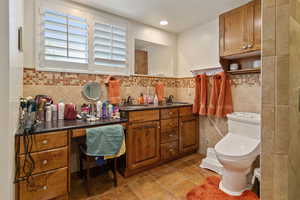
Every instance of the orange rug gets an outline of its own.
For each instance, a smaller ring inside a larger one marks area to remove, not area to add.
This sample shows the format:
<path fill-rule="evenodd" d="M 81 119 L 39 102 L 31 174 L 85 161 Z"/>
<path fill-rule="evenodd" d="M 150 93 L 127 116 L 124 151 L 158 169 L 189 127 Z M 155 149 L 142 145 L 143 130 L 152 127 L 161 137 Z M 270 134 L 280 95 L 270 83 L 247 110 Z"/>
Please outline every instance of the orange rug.
<path fill-rule="evenodd" d="M 206 178 L 205 183 L 202 185 L 198 186 L 190 191 L 187 195 L 187 200 L 260 200 L 254 192 L 248 190 L 243 193 L 242 196 L 231 196 L 223 192 L 219 189 L 219 186 L 220 178 L 219 178 L 215 176 L 211 176 Z"/>

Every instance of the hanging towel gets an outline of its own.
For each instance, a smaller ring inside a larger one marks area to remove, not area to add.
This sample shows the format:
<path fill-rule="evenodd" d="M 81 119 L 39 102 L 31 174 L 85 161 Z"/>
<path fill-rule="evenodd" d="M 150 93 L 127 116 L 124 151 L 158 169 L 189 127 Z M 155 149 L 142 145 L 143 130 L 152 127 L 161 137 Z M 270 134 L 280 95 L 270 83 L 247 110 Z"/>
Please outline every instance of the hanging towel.
<path fill-rule="evenodd" d="M 217 105 L 216 116 L 220 118 L 223 117 L 224 117 L 228 114 L 233 112 L 233 106 L 231 90 L 231 85 L 230 81 L 225 73 L 226 72 L 220 72 L 219 74 L 221 78 L 220 92 Z"/>
<path fill-rule="evenodd" d="M 121 100 L 120 95 L 120 81 L 115 78 L 111 76 L 109 76 L 106 81 L 107 82 L 105 82 L 108 88 L 108 96 L 110 104 L 119 104 Z"/>
<path fill-rule="evenodd" d="M 215 116 L 216 113 L 218 100 L 220 89 L 221 80 L 219 75 L 217 74 L 212 77 L 212 86 L 211 90 L 209 106 L 208 105 L 208 110 L 207 114 L 210 116 Z"/>
<path fill-rule="evenodd" d="M 227 113 L 228 114 L 233 112 L 233 107 L 231 90 L 231 86 L 230 81 L 227 77 L 224 71 L 219 73 L 213 76 L 213 81 L 211 90 L 210 101 L 208 110 L 208 114 L 209 116 L 213 116 L 220 117 L 218 118 L 225 117 Z"/>
<path fill-rule="evenodd" d="M 120 151 L 121 148 L 124 141 L 124 133 L 123 126 L 121 125 L 111 125 L 109 126 L 105 126 L 94 128 L 90 128 L 86 130 L 86 139 L 87 151 L 87 155 L 92 156 L 113 156 L 117 155 Z"/>
<path fill-rule="evenodd" d="M 156 95 L 157 95 L 159 103 L 160 102 L 162 102 L 164 97 L 164 86 L 162 82 L 158 82 L 155 86 Z"/>
<path fill-rule="evenodd" d="M 195 95 L 193 107 L 193 112 L 194 114 L 205 115 L 207 114 L 207 78 L 206 74 L 200 74 L 202 75 L 197 75 L 195 79 L 196 85 L 195 91 Z"/>

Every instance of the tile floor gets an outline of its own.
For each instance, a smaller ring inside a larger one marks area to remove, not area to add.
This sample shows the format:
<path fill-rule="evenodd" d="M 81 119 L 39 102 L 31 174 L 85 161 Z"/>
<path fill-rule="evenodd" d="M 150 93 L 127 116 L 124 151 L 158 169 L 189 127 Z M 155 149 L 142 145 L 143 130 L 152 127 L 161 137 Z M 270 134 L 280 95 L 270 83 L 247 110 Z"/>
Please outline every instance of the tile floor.
<path fill-rule="evenodd" d="M 71 199 L 74 200 L 181 200 L 185 199 L 186 193 L 196 186 L 202 184 L 206 177 L 212 175 L 217 175 L 210 171 L 199 168 L 199 165 L 203 157 L 198 154 L 193 154 L 150 170 L 138 174 L 128 178 L 125 178 L 120 175 L 118 177 L 118 187 L 113 187 L 113 181 L 108 173 L 93 178 L 92 183 L 92 196 L 88 197 L 86 195 L 83 180 L 76 177 L 73 178 L 72 183 L 72 190 Z"/>

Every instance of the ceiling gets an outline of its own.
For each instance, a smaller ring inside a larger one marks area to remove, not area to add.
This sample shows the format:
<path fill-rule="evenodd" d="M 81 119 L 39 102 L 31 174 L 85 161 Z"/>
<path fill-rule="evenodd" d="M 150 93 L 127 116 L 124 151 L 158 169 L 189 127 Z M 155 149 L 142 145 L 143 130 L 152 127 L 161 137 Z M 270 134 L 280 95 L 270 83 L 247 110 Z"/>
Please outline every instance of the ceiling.
<path fill-rule="evenodd" d="M 149 25 L 166 30 L 167 31 L 178 33 L 205 22 L 214 19 L 223 12 L 239 6 L 248 2 L 250 0 L 72 0 L 83 4 L 111 13 L 137 21 Z M 169 25 L 163 27 L 159 24 L 161 20 L 169 20 Z"/>

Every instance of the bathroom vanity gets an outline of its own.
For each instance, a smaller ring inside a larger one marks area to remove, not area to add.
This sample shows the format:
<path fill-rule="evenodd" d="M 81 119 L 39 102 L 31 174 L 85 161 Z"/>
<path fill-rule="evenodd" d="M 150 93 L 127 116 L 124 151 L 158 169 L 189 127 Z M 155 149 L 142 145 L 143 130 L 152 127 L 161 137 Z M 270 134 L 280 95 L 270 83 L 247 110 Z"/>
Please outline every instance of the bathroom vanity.
<path fill-rule="evenodd" d="M 18 175 L 19 181 L 16 185 L 16 199 L 21 200 L 60 200 L 69 199 L 69 194 L 71 190 L 71 154 L 72 150 L 71 143 L 72 139 L 84 137 L 86 128 L 115 124 L 122 124 L 126 130 L 126 150 L 124 176 L 127 177 L 142 171 L 159 165 L 197 151 L 198 147 L 199 129 L 198 117 L 192 114 L 192 104 L 172 104 L 174 105 L 156 106 L 129 106 L 121 108 L 122 115 L 122 119 L 116 119 L 102 120 L 94 122 L 76 121 L 59 121 L 40 124 L 35 130 L 32 136 L 33 143 L 31 155 L 35 162 L 35 167 L 33 171 L 34 185 L 29 185 L 26 181 L 21 179 L 26 176 L 21 170 Z M 22 135 L 16 135 L 16 149 L 17 155 L 16 160 L 21 164 L 25 161 L 24 143 Z"/>

